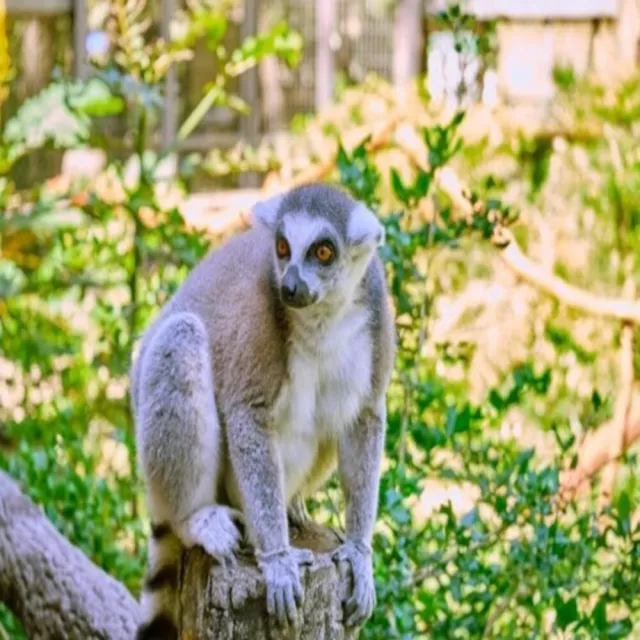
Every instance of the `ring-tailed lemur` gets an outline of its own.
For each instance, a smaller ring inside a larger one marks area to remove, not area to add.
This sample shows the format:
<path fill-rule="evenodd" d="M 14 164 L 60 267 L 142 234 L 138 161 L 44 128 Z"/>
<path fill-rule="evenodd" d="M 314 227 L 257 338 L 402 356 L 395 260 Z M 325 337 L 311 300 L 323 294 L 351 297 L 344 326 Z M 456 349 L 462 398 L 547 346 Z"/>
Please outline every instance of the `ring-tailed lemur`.
<path fill-rule="evenodd" d="M 177 637 L 176 589 L 180 549 L 198 544 L 222 563 L 232 563 L 241 538 L 238 525 L 242 519 L 266 580 L 268 612 L 280 622 L 294 619 L 303 594 L 299 577 L 299 564 L 311 561 L 311 553 L 290 547 L 287 520 L 304 513 L 303 500 L 323 484 L 337 464 L 346 502 L 346 538 L 334 556 L 350 562 L 354 578 L 353 592 L 344 609 L 348 625 L 359 625 L 371 614 L 375 600 L 370 544 L 376 515 L 380 466 L 386 420 L 385 397 L 395 357 L 395 336 L 382 263 L 376 252 L 384 238 L 383 227 L 369 209 L 333 187 L 319 184 L 304 186 L 255 205 L 253 212 L 257 224 L 214 251 L 195 268 L 146 333 L 132 371 L 132 393 L 140 469 L 145 480 L 152 527 L 147 572 L 142 597 L 143 619 L 137 638 Z"/>

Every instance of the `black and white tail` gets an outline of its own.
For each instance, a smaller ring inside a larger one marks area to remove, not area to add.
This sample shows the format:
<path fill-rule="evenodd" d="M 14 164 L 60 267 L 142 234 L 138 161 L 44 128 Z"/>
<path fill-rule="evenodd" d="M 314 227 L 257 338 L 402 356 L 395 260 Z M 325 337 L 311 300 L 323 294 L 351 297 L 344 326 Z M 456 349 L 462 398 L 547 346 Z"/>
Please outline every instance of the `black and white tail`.
<path fill-rule="evenodd" d="M 182 546 L 178 538 L 167 524 L 157 524 L 151 526 L 151 536 L 149 540 L 148 555 L 148 562 L 141 597 L 142 620 L 136 634 L 136 640 L 178 640 L 178 581 Z"/>

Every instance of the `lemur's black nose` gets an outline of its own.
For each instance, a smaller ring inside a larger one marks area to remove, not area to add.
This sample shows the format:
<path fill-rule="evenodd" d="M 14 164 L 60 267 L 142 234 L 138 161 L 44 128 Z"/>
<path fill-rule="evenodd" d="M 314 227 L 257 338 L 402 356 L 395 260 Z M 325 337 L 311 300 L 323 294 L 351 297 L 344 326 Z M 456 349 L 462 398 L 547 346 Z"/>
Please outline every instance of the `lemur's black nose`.
<path fill-rule="evenodd" d="M 282 289 L 283 298 L 288 301 L 294 298 L 296 293 L 297 288 L 295 283 L 291 283 L 285 284 L 283 282 Z"/>
<path fill-rule="evenodd" d="M 295 307 L 303 307 L 313 302 L 313 298 L 306 283 L 300 276 L 297 266 L 293 265 L 286 270 L 281 282 L 281 295 L 285 304 Z"/>

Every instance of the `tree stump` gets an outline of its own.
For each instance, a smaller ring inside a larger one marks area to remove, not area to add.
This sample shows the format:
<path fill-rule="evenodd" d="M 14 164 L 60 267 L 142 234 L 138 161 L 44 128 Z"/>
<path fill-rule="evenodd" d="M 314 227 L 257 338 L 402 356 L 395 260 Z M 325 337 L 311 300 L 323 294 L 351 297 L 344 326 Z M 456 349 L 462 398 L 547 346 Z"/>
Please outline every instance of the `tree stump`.
<path fill-rule="evenodd" d="M 300 567 L 304 598 L 297 627 L 280 628 L 270 620 L 266 610 L 266 590 L 262 575 L 252 555 L 241 553 L 237 567 L 226 572 L 199 548 L 194 549 L 184 555 L 180 583 L 180 640 L 287 640 L 295 638 L 301 640 L 351 640 L 357 638 L 357 630 L 343 627 L 342 601 L 351 588 L 350 568 L 344 563 L 336 564 L 331 558 L 331 552 L 341 544 L 340 534 L 311 522 L 301 529 L 291 529 L 291 542 L 293 546 L 309 549 L 315 554 L 313 565 Z"/>

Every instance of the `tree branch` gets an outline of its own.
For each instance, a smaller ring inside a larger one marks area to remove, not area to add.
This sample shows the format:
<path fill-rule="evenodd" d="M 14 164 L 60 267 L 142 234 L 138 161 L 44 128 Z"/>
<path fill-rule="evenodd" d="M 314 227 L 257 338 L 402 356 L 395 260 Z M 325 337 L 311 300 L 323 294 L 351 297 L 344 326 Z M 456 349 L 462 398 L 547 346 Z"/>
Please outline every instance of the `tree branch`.
<path fill-rule="evenodd" d="M 498 227 L 494 242 L 503 248 L 500 255 L 509 268 L 525 281 L 557 299 L 561 303 L 592 315 L 640 324 L 640 301 L 597 295 L 570 284 L 541 265 L 526 256 L 509 230 L 503 227 Z M 336 156 L 331 160 L 307 167 L 286 183 L 280 183 L 275 179 L 267 180 L 262 190 L 255 190 L 255 201 L 265 195 L 286 190 L 306 183 L 325 179 L 336 165 Z M 460 180 L 451 168 L 445 167 L 436 172 L 435 179 L 438 186 L 450 199 L 453 205 L 468 217 L 473 214 L 473 204 L 464 196 L 465 190 Z M 368 152 L 373 152 L 389 143 L 393 134 L 403 120 L 402 113 L 393 115 L 369 136 L 367 146 Z M 223 225 L 217 225 L 215 220 L 211 220 L 212 226 L 216 226 L 216 234 L 248 227 L 250 223 L 250 218 L 244 209 L 229 213 Z M 417 158 L 416 153 L 401 141 L 397 140 L 397 144 L 421 170 L 426 167 L 426 163 Z"/>
<path fill-rule="evenodd" d="M 244 198 L 239 207 L 228 207 L 224 215 L 214 216 L 203 214 L 195 200 L 188 200 L 183 207 L 183 213 L 188 222 L 194 226 L 204 227 L 214 235 L 218 236 L 243 230 L 251 226 L 251 216 L 249 210 L 254 203 L 263 198 L 310 183 L 325 180 L 336 166 L 338 151 L 337 146 L 330 159 L 319 163 L 308 165 L 289 180 L 282 181 L 278 178 L 276 173 L 269 174 L 261 188 L 255 189 L 251 195 L 247 189 L 243 191 Z M 406 118 L 404 113 L 398 111 L 393 113 L 379 125 L 368 131 L 355 146 L 364 142 L 368 153 L 374 153 L 389 143 L 397 127 Z"/>
<path fill-rule="evenodd" d="M 501 254 L 507 265 L 524 280 L 553 296 L 560 302 L 589 314 L 623 321 L 620 351 L 620 370 L 619 391 L 613 418 L 587 437 L 579 448 L 577 468 L 562 474 L 560 496 L 561 501 L 575 495 L 588 479 L 609 465 L 607 476 L 603 479 L 605 496 L 610 494 L 615 478 L 615 464 L 629 447 L 640 437 L 640 407 L 638 398 L 633 398 L 634 373 L 633 368 L 633 324 L 640 324 L 640 302 L 633 300 L 635 289 L 633 279 L 627 278 L 622 298 L 615 298 L 596 295 L 571 285 L 527 257 L 522 251 L 510 231 L 501 226 L 494 241 L 500 246 L 506 245 Z M 472 215 L 472 205 L 465 196 L 462 185 L 453 171 L 447 168 L 440 171 L 436 177 L 438 185 L 464 215 Z"/>
<path fill-rule="evenodd" d="M 500 237 L 509 242 L 501 254 L 503 259 L 512 270 L 524 280 L 556 298 L 559 302 L 591 315 L 626 321 L 635 324 L 640 324 L 640 302 L 605 296 L 596 295 L 572 285 L 535 263 L 524 254 L 509 231 L 503 229 Z"/>
<path fill-rule="evenodd" d="M 600 489 L 600 508 L 605 507 L 610 501 L 614 490 L 618 464 L 618 460 L 623 454 L 625 447 L 625 432 L 628 426 L 632 400 L 634 377 L 634 350 L 633 325 L 628 322 L 624 322 L 622 327 L 620 340 L 619 357 L 618 391 L 615 404 L 613 417 L 610 425 L 609 456 L 613 460 L 605 466 L 601 480 Z M 628 276 L 624 286 L 626 295 L 631 298 L 635 296 L 635 283 L 632 277 Z"/>
<path fill-rule="evenodd" d="M 500 226 L 493 241 L 503 247 L 501 256 L 505 263 L 522 279 L 555 298 L 561 303 L 592 315 L 640 324 L 640 302 L 619 297 L 612 297 L 596 295 L 568 283 L 526 256 L 509 230 Z M 451 169 L 445 168 L 436 173 L 436 180 L 440 188 L 450 199 L 455 207 L 467 215 L 473 215 L 472 203 L 465 197 L 463 185 Z"/>
<path fill-rule="evenodd" d="M 560 481 L 560 493 L 563 500 L 568 499 L 576 495 L 588 480 L 599 472 L 608 464 L 617 461 L 640 437 L 640 394 L 636 391 L 632 396 L 628 418 L 623 433 L 622 449 L 617 457 L 613 455 L 611 449 L 611 434 L 614 424 L 613 420 L 605 422 L 597 429 L 588 433 L 578 450 L 578 458 L 576 467 L 561 474 Z"/>
<path fill-rule="evenodd" d="M 66 540 L 47 519 L 41 509 L 22 493 L 16 483 L 6 473 L 0 472 L 0 601 L 6 603 L 22 622 L 29 638 L 33 639 L 88 640 L 129 640 L 134 636 L 139 614 L 138 605 L 126 588 L 95 565 L 78 549 Z"/>

